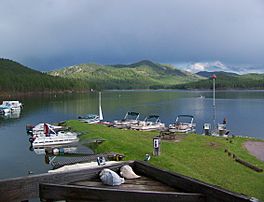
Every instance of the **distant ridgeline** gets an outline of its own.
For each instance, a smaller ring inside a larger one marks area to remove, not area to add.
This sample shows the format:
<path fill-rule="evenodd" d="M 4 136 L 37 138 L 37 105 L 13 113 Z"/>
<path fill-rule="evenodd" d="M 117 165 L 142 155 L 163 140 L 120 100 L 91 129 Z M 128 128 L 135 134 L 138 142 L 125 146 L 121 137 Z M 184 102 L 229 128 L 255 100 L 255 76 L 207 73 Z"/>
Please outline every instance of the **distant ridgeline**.
<path fill-rule="evenodd" d="M 217 74 L 216 87 L 220 89 L 264 89 L 264 74 L 249 74 L 241 75 L 225 72 L 201 72 L 194 74 L 176 68 L 170 65 L 155 63 L 145 60 L 129 65 L 110 65 L 84 64 L 76 65 L 53 71 L 47 73 L 43 73 L 24 66 L 16 62 L 6 59 L 0 59 L 0 70 L 1 74 L 0 79 L 0 93 L 29 92 L 43 92 L 76 91 L 80 91 L 92 89 L 210 89 L 212 85 L 212 81 L 208 77 L 213 74 Z"/>
<path fill-rule="evenodd" d="M 172 88 L 179 89 L 208 89 L 212 88 L 212 82 L 210 78 L 211 75 L 214 74 L 217 76 L 216 81 L 216 88 L 219 89 L 264 89 L 264 74 L 257 74 L 253 73 L 241 75 L 233 73 L 220 71 L 221 72 L 208 72 L 204 71 L 202 72 L 198 72 L 197 75 L 203 76 L 208 78 L 209 79 L 197 81 L 173 86 Z"/>
<path fill-rule="evenodd" d="M 56 77 L 31 69 L 11 60 L 5 59 L 0 59 L 0 93 L 9 93 L 11 94 L 15 92 L 43 92 L 71 90 L 89 88 L 89 85 L 84 82 L 80 81 L 76 82 L 72 80 L 64 78 Z"/>

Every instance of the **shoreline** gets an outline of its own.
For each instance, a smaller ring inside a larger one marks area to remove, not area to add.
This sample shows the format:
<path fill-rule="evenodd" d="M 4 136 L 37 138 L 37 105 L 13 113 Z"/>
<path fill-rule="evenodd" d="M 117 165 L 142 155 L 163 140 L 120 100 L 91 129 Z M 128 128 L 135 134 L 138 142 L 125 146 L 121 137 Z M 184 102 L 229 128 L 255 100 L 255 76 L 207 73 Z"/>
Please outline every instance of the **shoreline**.
<path fill-rule="evenodd" d="M 5 98 L 24 97 L 28 97 L 38 95 L 44 95 L 63 94 L 82 93 L 96 92 L 103 91 L 114 91 L 127 92 L 131 92 L 135 91 L 142 92 L 151 91 L 156 92 L 161 91 L 168 92 L 172 91 L 179 92 L 183 91 L 204 92 L 210 92 L 213 90 L 211 89 L 103 89 L 99 90 L 95 89 L 93 90 L 89 89 L 87 90 L 68 90 L 48 91 L 43 91 L 39 92 L 35 91 L 23 92 L 1 92 L 0 90 L 0 99 Z M 263 92 L 264 94 L 264 89 L 221 89 L 223 90 L 218 90 L 218 92 Z"/>

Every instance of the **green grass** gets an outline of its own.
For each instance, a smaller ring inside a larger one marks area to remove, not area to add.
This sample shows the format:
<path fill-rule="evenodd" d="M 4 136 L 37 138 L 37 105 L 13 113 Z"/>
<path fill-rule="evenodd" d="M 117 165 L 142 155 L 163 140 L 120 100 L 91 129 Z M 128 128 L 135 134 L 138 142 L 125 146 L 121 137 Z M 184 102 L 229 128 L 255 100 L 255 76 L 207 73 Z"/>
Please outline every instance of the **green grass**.
<path fill-rule="evenodd" d="M 161 141 L 161 155 L 156 157 L 154 155 L 149 162 L 158 167 L 183 174 L 227 189 L 235 192 L 242 193 L 249 196 L 253 196 L 264 201 L 264 172 L 258 173 L 236 162 L 224 152 L 225 148 L 234 153 L 239 157 L 259 167 L 264 169 L 264 162 L 260 161 L 253 156 L 249 154 L 243 146 L 243 143 L 249 139 L 237 137 L 233 138 L 231 143 L 224 138 L 211 137 L 192 134 L 183 138 L 180 142 L 166 141 Z M 125 154 L 125 160 L 143 160 L 146 153 L 152 154 L 152 138 L 158 134 L 157 132 L 144 132 L 125 130 L 121 130 L 100 125 L 90 125 L 76 121 L 68 121 L 67 124 L 74 130 L 83 132 L 81 140 L 96 138 L 102 138 L 107 140 L 96 148 L 96 152 L 115 152 Z"/>

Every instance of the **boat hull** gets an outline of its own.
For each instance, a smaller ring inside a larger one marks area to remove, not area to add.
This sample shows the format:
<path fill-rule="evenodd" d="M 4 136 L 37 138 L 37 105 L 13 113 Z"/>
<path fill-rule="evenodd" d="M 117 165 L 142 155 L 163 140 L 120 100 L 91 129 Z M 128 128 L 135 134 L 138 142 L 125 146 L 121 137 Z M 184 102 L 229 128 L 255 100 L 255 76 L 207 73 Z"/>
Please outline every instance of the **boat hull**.
<path fill-rule="evenodd" d="M 53 138 L 46 137 L 42 138 L 37 138 L 32 144 L 32 145 L 34 148 L 37 147 L 42 147 L 53 146 L 66 145 L 76 143 L 79 141 L 79 138 L 63 138 L 65 139 L 59 138 Z"/>

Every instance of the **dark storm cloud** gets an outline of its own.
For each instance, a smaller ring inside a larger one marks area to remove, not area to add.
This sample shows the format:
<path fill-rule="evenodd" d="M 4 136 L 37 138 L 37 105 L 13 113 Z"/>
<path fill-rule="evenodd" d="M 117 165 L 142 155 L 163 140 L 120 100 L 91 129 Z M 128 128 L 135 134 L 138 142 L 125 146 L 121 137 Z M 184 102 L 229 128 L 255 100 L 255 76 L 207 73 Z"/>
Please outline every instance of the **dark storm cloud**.
<path fill-rule="evenodd" d="M 48 69 L 86 62 L 109 63 L 129 63 L 144 59 L 150 59 L 155 61 L 169 63 L 209 61 L 219 60 L 227 64 L 244 64 L 258 66 L 264 65 L 264 4 L 262 0 L 164 0 L 79 0 L 75 1 L 69 0 L 44 0 L 40 1 L 32 0 L 17 1 L 13 0 L 0 0 L 0 57 L 15 59 L 24 64 L 40 69 Z"/>

